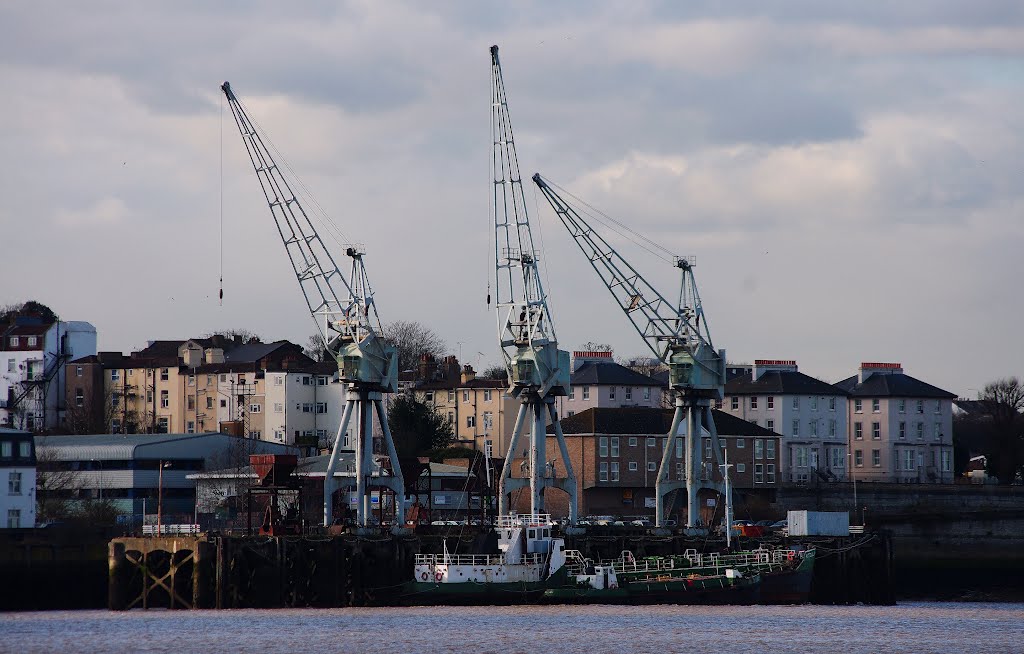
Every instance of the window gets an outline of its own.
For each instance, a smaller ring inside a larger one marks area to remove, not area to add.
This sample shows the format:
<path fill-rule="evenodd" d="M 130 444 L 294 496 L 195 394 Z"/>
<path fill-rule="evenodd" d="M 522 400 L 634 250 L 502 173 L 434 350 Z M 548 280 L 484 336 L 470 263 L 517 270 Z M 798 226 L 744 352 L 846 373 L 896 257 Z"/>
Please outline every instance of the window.
<path fill-rule="evenodd" d="M 638 441 L 637 437 L 630 437 L 628 440 L 628 445 L 631 447 L 636 447 L 638 442 Z"/>
<path fill-rule="evenodd" d="M 493 426 L 493 413 L 490 411 L 485 411 L 483 414 L 483 424 L 484 432 L 488 433 L 492 430 Z"/>
<path fill-rule="evenodd" d="M 10 346 L 13 347 L 18 347 L 20 342 L 19 337 L 15 336 L 11 336 L 13 337 L 10 337 Z"/>
<path fill-rule="evenodd" d="M 187 398 L 187 410 L 191 411 L 195 411 L 195 397 L 190 394 Z"/>
<path fill-rule="evenodd" d="M 745 439 L 743 438 L 737 438 L 736 441 L 736 448 L 739 449 L 744 449 L 745 447 Z"/>
<path fill-rule="evenodd" d="M 793 397 L 792 400 L 792 408 L 798 410 L 799 410 L 800 406 L 800 401 L 799 397 Z"/>
<path fill-rule="evenodd" d="M 830 419 L 829 424 L 829 437 L 836 437 L 837 427 L 837 423 L 835 419 Z"/>
<path fill-rule="evenodd" d="M 8 372 L 15 372 L 16 370 L 16 360 L 14 359 L 8 359 Z"/>
<path fill-rule="evenodd" d="M 610 441 L 611 449 L 611 457 L 615 458 L 619 457 L 619 437 L 611 437 Z"/>
<path fill-rule="evenodd" d="M 625 400 L 629 401 L 630 400 L 632 399 L 632 387 L 625 387 Z"/>
<path fill-rule="evenodd" d="M 830 467 L 833 468 L 840 469 L 844 467 L 843 454 L 843 448 L 837 447 L 829 448 L 830 461 Z"/>
<path fill-rule="evenodd" d="M 767 429 L 774 431 L 774 420 L 772 419 L 767 419 L 765 425 Z"/>
<path fill-rule="evenodd" d="M 813 419 L 809 422 L 810 432 L 810 437 L 818 437 L 818 423 L 817 419 Z"/>
<path fill-rule="evenodd" d="M 941 462 L 941 470 L 944 472 L 951 472 L 951 454 L 949 450 L 942 450 L 940 454 Z"/>
<path fill-rule="evenodd" d="M 800 424 L 798 419 L 794 419 L 792 422 L 792 436 L 795 437 L 799 436 L 799 424 Z"/>
<path fill-rule="evenodd" d="M 214 401 L 212 397 L 207 395 L 206 400 L 206 409 L 212 409 L 214 406 Z"/>
<path fill-rule="evenodd" d="M 608 473 L 609 467 L 608 462 L 599 462 L 599 481 L 608 481 Z"/>
<path fill-rule="evenodd" d="M 75 405 L 78 407 L 84 407 L 84 390 L 80 388 L 75 390 Z"/>
<path fill-rule="evenodd" d="M 863 440 L 863 426 L 862 422 L 854 422 L 854 438 L 857 440 Z"/>
<path fill-rule="evenodd" d="M 119 419 L 113 419 L 111 422 L 111 433 L 121 433 L 121 423 Z"/>
<path fill-rule="evenodd" d="M 922 400 L 917 400 L 916 403 L 916 411 L 919 415 L 924 413 L 924 401 Z"/>
<path fill-rule="evenodd" d="M 169 369 L 167 368 L 162 368 L 160 372 L 160 380 L 163 381 L 168 381 L 169 379 Z"/>
<path fill-rule="evenodd" d="M 261 439 L 262 435 L 262 431 L 260 430 L 250 430 L 249 433 L 249 438 L 256 439 Z"/>
<path fill-rule="evenodd" d="M 924 422 L 916 422 L 916 432 L 918 440 L 923 440 L 924 434 Z"/>
<path fill-rule="evenodd" d="M 19 509 L 8 509 L 7 516 L 7 527 L 13 529 L 20 528 L 20 513 L 21 513 Z"/>
<path fill-rule="evenodd" d="M 193 421 L 188 421 L 186 424 L 186 433 L 190 434 L 195 433 L 195 422 Z"/>
<path fill-rule="evenodd" d="M 817 411 L 818 407 L 818 398 L 819 397 L 815 396 L 810 397 L 811 410 L 813 411 Z"/>
<path fill-rule="evenodd" d="M 318 376 L 317 379 L 317 385 L 322 386 L 326 386 L 328 382 L 328 377 L 326 376 Z"/>
<path fill-rule="evenodd" d="M 631 471 L 636 471 L 638 470 L 638 466 L 637 462 L 631 460 L 628 464 L 628 470 Z"/>
<path fill-rule="evenodd" d="M 568 394 L 568 400 L 573 401 L 575 398 L 575 387 L 570 385 L 570 386 Z"/>
<path fill-rule="evenodd" d="M 27 345 L 30 347 L 35 347 L 37 344 L 37 337 L 35 336 L 31 336 L 27 337 Z"/>
<path fill-rule="evenodd" d="M 835 411 L 836 409 L 836 398 L 834 397 L 830 397 L 829 400 L 829 410 L 831 411 Z"/>
<path fill-rule="evenodd" d="M 448 422 L 453 425 L 455 424 L 455 415 L 453 411 L 449 411 L 448 414 Z"/>
<path fill-rule="evenodd" d="M 766 464 L 766 483 L 773 484 L 775 483 L 775 464 Z"/>
<path fill-rule="evenodd" d="M 221 399 L 220 402 L 220 407 L 222 408 L 226 408 L 227 406 L 227 400 L 223 399 Z"/>
<path fill-rule="evenodd" d="M 897 403 L 899 413 L 905 413 L 906 411 L 906 400 L 904 399 L 899 399 Z"/>
<path fill-rule="evenodd" d="M 649 447 L 654 447 L 655 445 L 655 440 L 657 440 L 653 437 L 648 437 L 646 440 L 646 446 Z"/>
<path fill-rule="evenodd" d="M 807 467 L 808 460 L 807 457 L 807 448 L 802 446 L 795 448 L 796 460 L 796 467 L 804 468 Z"/>
<path fill-rule="evenodd" d="M 160 393 L 160 404 L 161 408 L 169 408 L 169 391 L 163 389 Z"/>
<path fill-rule="evenodd" d="M 11 442 L 2 442 L 0 445 L 0 457 L 5 458 L 11 458 L 13 455 L 13 446 Z"/>
<path fill-rule="evenodd" d="M 644 387 L 643 398 L 645 400 L 650 400 L 651 398 L 651 388 L 649 387 Z"/>
<path fill-rule="evenodd" d="M 880 440 L 881 437 L 880 422 L 872 422 L 872 440 Z"/>
<path fill-rule="evenodd" d="M 765 443 L 766 459 L 775 459 L 776 443 L 774 439 L 766 439 Z"/>
<path fill-rule="evenodd" d="M 448 393 L 448 400 L 450 403 L 454 403 L 456 399 L 456 391 L 454 390 L 449 390 Z"/>
<path fill-rule="evenodd" d="M 937 441 L 941 441 L 942 435 L 940 429 L 940 423 L 933 423 L 933 440 Z"/>
<path fill-rule="evenodd" d="M 302 403 L 301 409 L 303 413 L 314 413 L 314 403 Z"/>
<path fill-rule="evenodd" d="M 774 396 L 767 396 L 767 409 L 769 410 L 773 410 L 774 408 Z"/>
<path fill-rule="evenodd" d="M 485 389 L 483 393 L 485 402 L 490 402 L 492 399 L 492 390 L 488 389 Z"/>
<path fill-rule="evenodd" d="M 754 459 L 762 459 L 764 454 L 764 439 L 754 439 Z"/>
<path fill-rule="evenodd" d="M 756 396 L 751 396 L 750 399 L 750 409 L 754 410 L 758 409 L 758 397 Z"/>
<path fill-rule="evenodd" d="M 764 468 L 764 464 L 754 464 L 754 483 L 764 483 L 764 473 L 763 475 Z"/>
<path fill-rule="evenodd" d="M 854 409 L 855 413 L 862 413 L 863 409 L 862 404 L 862 400 L 860 399 L 855 399 L 854 402 Z"/>
<path fill-rule="evenodd" d="M 904 470 L 910 471 L 915 469 L 915 454 L 914 450 L 908 449 L 904 451 Z"/>
<path fill-rule="evenodd" d="M 466 418 L 466 424 L 467 428 L 476 428 L 476 419 L 475 415 L 468 415 Z"/>
<path fill-rule="evenodd" d="M 424 394 L 424 402 L 429 403 L 433 403 L 434 399 L 434 393 L 431 391 L 426 391 Z"/>
<path fill-rule="evenodd" d="M 881 452 L 877 449 L 872 449 L 872 467 L 881 467 Z"/>
<path fill-rule="evenodd" d="M 22 491 L 22 472 L 9 472 L 8 477 L 8 495 L 21 495 Z"/>
<path fill-rule="evenodd" d="M 83 375 L 83 366 L 78 365 L 80 366 L 76 366 L 76 377 L 82 377 Z"/>
<path fill-rule="evenodd" d="M 220 374 L 219 379 L 220 382 L 222 383 L 226 383 L 227 379 L 227 375 L 225 374 Z"/>
<path fill-rule="evenodd" d="M 733 410 L 734 411 L 739 409 L 739 398 L 735 396 L 733 396 L 730 401 L 730 406 L 732 411 Z"/>
<path fill-rule="evenodd" d="M 250 406 L 250 412 L 253 413 L 261 413 L 262 409 L 262 405 L 257 403 L 251 403 Z"/>
<path fill-rule="evenodd" d="M 863 467 L 863 454 L 861 450 L 856 450 L 854 453 L 854 463 L 855 467 Z"/>
<path fill-rule="evenodd" d="M 683 458 L 684 439 L 680 437 L 676 437 L 675 442 L 675 454 L 676 458 Z"/>
<path fill-rule="evenodd" d="M 934 413 L 938 415 L 941 411 L 941 404 L 940 400 L 936 400 L 935 402 L 934 409 Z"/>
<path fill-rule="evenodd" d="M 463 403 L 469 403 L 469 391 L 467 390 L 463 390 Z"/>
<path fill-rule="evenodd" d="M 598 454 L 602 457 L 607 457 L 609 453 L 608 441 L 608 437 L 599 437 L 599 450 Z"/>
<path fill-rule="evenodd" d="M 710 460 L 712 456 L 711 439 L 704 439 L 704 459 Z"/>
<path fill-rule="evenodd" d="M 715 399 L 714 402 L 714 408 L 720 410 L 722 409 L 723 405 L 723 401 L 720 399 Z"/>
<path fill-rule="evenodd" d="M 327 402 L 319 402 L 315 404 L 315 412 L 318 414 L 327 414 Z"/>
<path fill-rule="evenodd" d="M 157 419 L 157 433 L 169 433 L 169 417 L 161 417 Z"/>
<path fill-rule="evenodd" d="M 121 377 L 121 371 L 118 369 L 111 369 L 111 381 L 114 382 L 120 381 Z"/>
<path fill-rule="evenodd" d="M 873 400 L 872 398 L 872 412 L 875 413 L 879 413 L 880 411 L 880 401 L 878 398 L 874 398 Z"/>
<path fill-rule="evenodd" d="M 898 427 L 898 439 L 905 439 L 906 435 L 906 422 L 900 421 Z"/>
<path fill-rule="evenodd" d="M 582 389 L 582 399 L 585 400 L 589 400 L 590 398 L 590 387 L 585 385 Z"/>
<path fill-rule="evenodd" d="M 619 462 L 611 462 L 610 467 L 610 481 L 615 482 L 619 481 Z"/>
<path fill-rule="evenodd" d="M 657 470 L 657 466 L 655 462 L 650 460 L 647 464 L 647 470 L 650 472 L 656 472 Z"/>
<path fill-rule="evenodd" d="M 310 376 L 305 375 L 301 377 L 301 384 L 305 386 L 311 385 L 312 384 L 312 380 Z"/>
<path fill-rule="evenodd" d="M 616 387 L 614 386 L 610 386 L 609 389 L 609 399 L 612 400 L 616 399 Z"/>
<path fill-rule="evenodd" d="M 196 380 L 196 378 L 194 374 L 188 376 L 188 380 L 187 382 L 188 386 L 195 386 Z"/>
<path fill-rule="evenodd" d="M 744 473 L 746 469 L 746 467 L 744 463 L 740 463 L 736 464 L 736 472 L 739 473 Z"/>

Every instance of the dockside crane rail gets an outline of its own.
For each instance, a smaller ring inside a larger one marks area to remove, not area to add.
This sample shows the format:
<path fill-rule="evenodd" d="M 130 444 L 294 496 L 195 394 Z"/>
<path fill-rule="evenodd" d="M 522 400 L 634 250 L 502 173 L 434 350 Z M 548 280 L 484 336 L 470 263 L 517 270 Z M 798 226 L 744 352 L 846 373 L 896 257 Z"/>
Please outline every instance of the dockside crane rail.
<path fill-rule="evenodd" d="M 326 526 L 333 522 L 333 494 L 337 481 L 335 477 L 350 419 L 356 414 L 358 436 L 352 439 L 355 456 L 355 475 L 341 481 L 344 486 L 357 486 L 357 525 L 366 526 L 371 513 L 368 486 L 386 487 L 394 491 L 396 520 L 399 526 L 404 522 L 404 482 L 382 402 L 382 394 L 397 391 L 397 350 L 382 337 L 383 332 L 363 258 L 366 251 L 359 245 L 346 246 L 345 253 L 352 261 L 347 279 L 328 250 L 295 193 L 288 178 L 277 164 L 268 145 L 268 141 L 251 118 L 227 81 L 221 87 L 227 100 L 309 310 L 328 351 L 338 364 L 340 378 L 347 386 L 346 403 L 325 478 L 324 521 Z M 373 428 L 374 412 L 381 428 L 391 467 L 390 474 L 382 467 L 378 475 L 373 475 Z"/>
<path fill-rule="evenodd" d="M 495 301 L 498 335 L 509 380 L 509 394 L 519 399 L 521 403 L 506 456 L 499 486 L 499 514 L 508 515 L 510 493 L 529 485 L 531 492 L 531 511 L 535 514 L 544 513 L 544 487 L 562 488 L 569 496 L 569 520 L 574 524 L 577 517 L 576 482 L 553 398 L 568 394 L 570 382 L 569 352 L 559 349 L 554 323 L 539 271 L 537 250 L 534 245 L 514 140 L 497 46 L 490 48 L 492 73 L 492 155 Z M 532 424 L 528 460 L 529 479 L 512 477 L 513 463 L 527 420 Z M 546 454 L 546 425 L 551 420 L 565 471 L 564 478 L 550 472 Z"/>
<path fill-rule="evenodd" d="M 711 480 L 710 468 L 701 464 L 702 432 L 708 432 L 716 462 L 722 465 L 722 455 L 711 409 L 711 401 L 723 399 L 725 376 L 725 349 L 715 351 L 693 272 L 694 260 L 687 257 L 673 257 L 673 263 L 681 272 L 679 297 L 676 303 L 671 302 L 652 285 L 571 205 L 538 173 L 532 178 L 595 271 L 649 348 L 669 368 L 669 388 L 675 397 L 675 412 L 656 482 L 656 521 L 662 527 L 666 518 L 665 498 L 672 491 L 684 486 L 683 480 L 669 478 L 672 446 L 683 420 L 687 420 L 685 485 L 688 497 L 688 526 L 695 526 L 699 510 L 698 491 L 703 487 L 722 492 L 721 483 Z"/>

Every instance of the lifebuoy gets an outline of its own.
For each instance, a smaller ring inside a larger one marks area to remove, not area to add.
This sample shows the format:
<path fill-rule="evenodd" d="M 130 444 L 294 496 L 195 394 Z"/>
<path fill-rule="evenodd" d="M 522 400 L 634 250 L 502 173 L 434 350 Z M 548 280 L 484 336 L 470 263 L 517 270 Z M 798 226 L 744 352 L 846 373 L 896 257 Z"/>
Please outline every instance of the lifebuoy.
<path fill-rule="evenodd" d="M 421 575 L 421 580 L 423 581 L 427 581 L 428 577 L 429 576 L 427 572 L 423 572 Z"/>
<path fill-rule="evenodd" d="M 443 573 L 439 571 L 435 573 L 435 579 L 436 583 L 441 581 L 443 577 Z"/>
<path fill-rule="evenodd" d="M 795 552 L 793 551 L 788 551 L 786 555 L 786 557 L 788 561 L 792 561 L 795 557 Z"/>

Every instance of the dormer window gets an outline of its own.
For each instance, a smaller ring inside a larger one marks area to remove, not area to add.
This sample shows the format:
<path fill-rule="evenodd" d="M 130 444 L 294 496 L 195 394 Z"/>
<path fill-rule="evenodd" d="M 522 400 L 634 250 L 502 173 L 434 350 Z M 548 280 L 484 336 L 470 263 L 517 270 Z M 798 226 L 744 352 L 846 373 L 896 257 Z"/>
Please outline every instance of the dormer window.
<path fill-rule="evenodd" d="M 18 347 L 19 345 L 19 337 L 17 336 L 12 336 L 9 340 L 11 348 L 12 347 Z"/>

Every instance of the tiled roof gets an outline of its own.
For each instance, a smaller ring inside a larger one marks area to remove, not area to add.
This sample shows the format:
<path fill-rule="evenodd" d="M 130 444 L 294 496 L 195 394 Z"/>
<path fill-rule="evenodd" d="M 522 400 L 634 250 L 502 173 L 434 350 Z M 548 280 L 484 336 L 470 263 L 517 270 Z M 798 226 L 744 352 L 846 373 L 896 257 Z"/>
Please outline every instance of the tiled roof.
<path fill-rule="evenodd" d="M 908 375 L 900 373 L 872 373 L 863 383 L 859 383 L 857 374 L 834 385 L 854 397 L 895 397 L 957 399 L 957 395 L 926 383 Z"/>
<path fill-rule="evenodd" d="M 835 386 L 800 372 L 792 371 L 769 371 L 764 372 L 758 379 L 753 380 L 751 372 L 744 374 L 727 381 L 725 388 L 725 395 L 793 394 L 798 395 L 845 395 L 846 391 Z"/>
<path fill-rule="evenodd" d="M 658 386 L 662 385 L 657 379 L 641 374 L 614 362 L 598 362 L 588 361 L 580 366 L 571 376 L 570 384 L 575 385 L 610 385 L 633 386 Z"/>
<path fill-rule="evenodd" d="M 673 411 L 668 409 L 650 408 L 620 408 L 600 407 L 591 408 L 561 420 L 562 431 L 566 434 L 666 434 L 672 425 Z M 779 436 L 775 432 L 746 421 L 722 411 L 711 410 L 717 431 L 722 436 L 759 436 L 764 437 Z M 553 429 L 549 426 L 548 433 L 553 435 Z"/>

